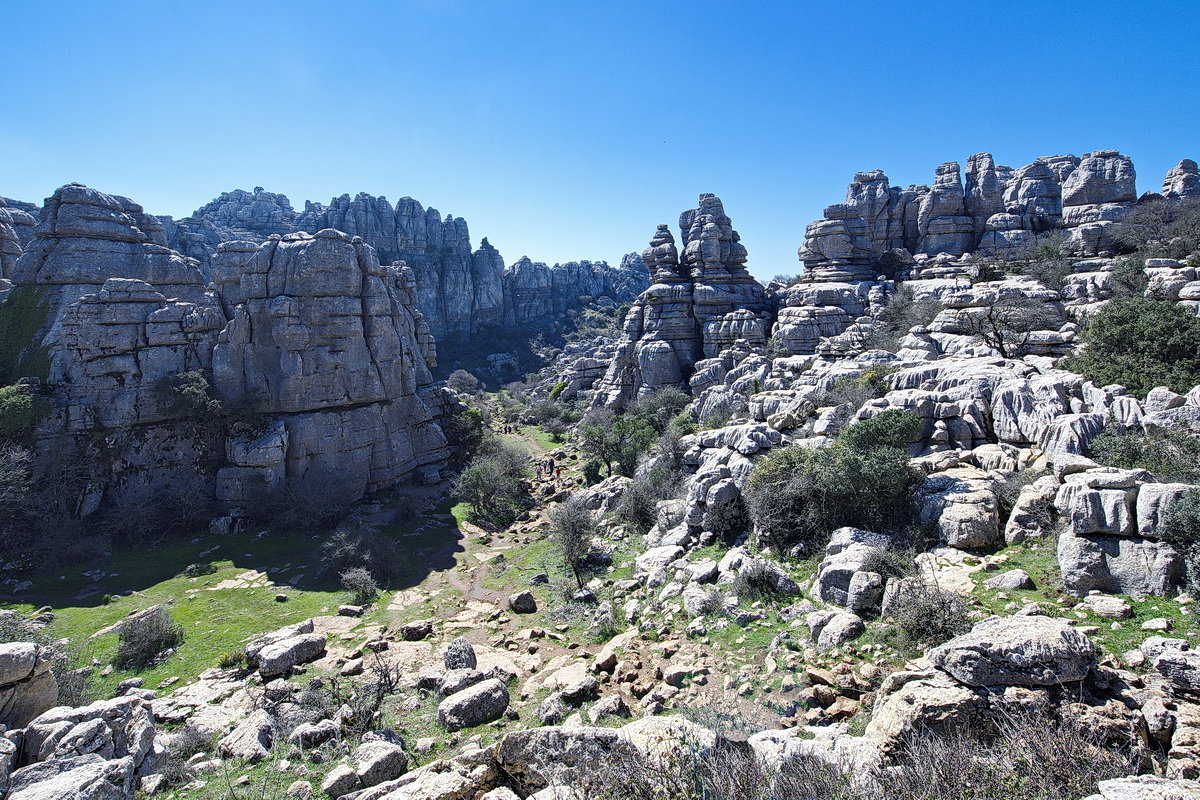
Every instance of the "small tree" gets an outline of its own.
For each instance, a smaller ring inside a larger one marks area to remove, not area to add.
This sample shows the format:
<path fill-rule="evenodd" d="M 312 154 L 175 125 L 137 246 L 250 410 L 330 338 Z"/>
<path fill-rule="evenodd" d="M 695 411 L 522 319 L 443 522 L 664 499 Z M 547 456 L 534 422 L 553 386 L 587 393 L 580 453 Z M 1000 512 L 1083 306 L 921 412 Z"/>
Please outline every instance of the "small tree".
<path fill-rule="evenodd" d="M 604 465 L 607 474 L 613 475 L 612 464 L 617 463 L 616 473 L 630 477 L 636 468 L 639 458 L 648 451 L 656 436 L 655 429 L 645 419 L 629 414 L 619 415 L 605 409 L 595 412 L 580 428 L 580 446 L 584 453 L 594 458 Z"/>
<path fill-rule="evenodd" d="M 552 510 L 550 514 L 550 521 L 553 537 L 561 553 L 564 564 L 574 575 L 580 587 L 583 588 L 581 568 L 590 553 L 596 530 L 596 526 L 592 514 L 578 495 L 572 496 Z"/>
<path fill-rule="evenodd" d="M 481 446 L 478 455 L 461 474 L 456 484 L 456 494 L 471 507 L 472 516 L 478 520 L 501 525 L 511 520 L 530 500 L 527 483 L 529 458 L 528 453 L 523 447 L 496 437 L 487 437 Z"/>
<path fill-rule="evenodd" d="M 463 369 L 459 369 L 452 372 L 447 378 L 447 385 L 450 389 L 458 394 L 476 394 L 480 388 L 480 381 L 471 373 Z"/>
<path fill-rule="evenodd" d="M 956 322 L 964 334 L 974 336 L 993 348 L 1004 358 L 1017 358 L 1026 354 L 1028 344 L 1034 332 L 1059 329 L 1063 323 L 1062 312 L 1055 307 L 1039 300 L 1021 295 L 1010 295 L 982 308 L 965 309 L 957 314 Z"/>

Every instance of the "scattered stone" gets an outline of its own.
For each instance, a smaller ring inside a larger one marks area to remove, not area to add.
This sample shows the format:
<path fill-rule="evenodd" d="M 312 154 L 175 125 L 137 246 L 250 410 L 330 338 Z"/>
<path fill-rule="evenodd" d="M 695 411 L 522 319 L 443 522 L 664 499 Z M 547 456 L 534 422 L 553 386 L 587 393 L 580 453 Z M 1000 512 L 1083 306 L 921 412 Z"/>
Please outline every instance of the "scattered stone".
<path fill-rule="evenodd" d="M 528 614 L 535 613 L 538 609 L 536 600 L 532 592 L 528 590 L 524 590 L 510 596 L 508 600 L 509 607 L 514 613 L 523 614 Z"/>

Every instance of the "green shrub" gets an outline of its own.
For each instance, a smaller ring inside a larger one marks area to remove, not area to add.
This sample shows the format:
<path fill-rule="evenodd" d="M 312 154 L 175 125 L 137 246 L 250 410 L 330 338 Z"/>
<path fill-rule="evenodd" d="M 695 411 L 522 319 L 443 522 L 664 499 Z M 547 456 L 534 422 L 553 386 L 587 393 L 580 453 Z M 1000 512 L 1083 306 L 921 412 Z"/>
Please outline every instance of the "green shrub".
<path fill-rule="evenodd" d="M 600 482 L 602 475 L 603 464 L 598 459 L 592 458 L 585 462 L 581 467 L 581 471 L 586 483 L 590 486 Z"/>
<path fill-rule="evenodd" d="M 628 524 L 640 533 L 645 533 L 651 529 L 657 520 L 659 502 L 673 498 L 677 494 L 680 484 L 680 474 L 667 463 L 658 463 L 649 469 L 640 471 L 626 487 L 615 510 L 615 515 L 619 520 Z"/>
<path fill-rule="evenodd" d="M 223 669 L 231 669 L 245 666 L 247 662 L 247 655 L 244 647 L 239 647 L 225 653 L 219 661 L 219 666 Z"/>
<path fill-rule="evenodd" d="M 656 430 L 646 419 L 630 413 L 617 415 L 607 410 L 598 410 L 579 428 L 579 444 L 584 453 L 600 462 L 609 474 L 613 474 L 613 464 L 616 463 L 616 473 L 627 476 L 632 476 L 639 460 L 649 449 L 656 438 Z"/>
<path fill-rule="evenodd" d="M 795 445 L 774 450 L 756 466 L 748 478 L 744 494 L 751 517 L 763 541 L 782 550 L 814 551 L 834 529 L 847 525 L 879 531 L 901 528 L 908 516 L 907 492 L 915 480 L 904 448 L 919 429 L 920 421 L 913 412 L 889 411 L 846 428 L 829 447 L 813 449 Z"/>
<path fill-rule="evenodd" d="M 902 284 L 888 299 L 876 318 L 878 325 L 865 344 L 868 349 L 880 349 L 894 352 L 899 349 L 899 343 L 909 332 L 912 327 L 929 325 L 944 306 L 935 299 L 929 298 L 917 300 L 911 287 Z"/>
<path fill-rule="evenodd" d="M 1163 516 L 1158 533 L 1161 539 L 1172 544 L 1182 553 L 1185 563 L 1188 582 L 1194 590 L 1200 590 L 1200 488 L 1191 488 L 1169 506 Z"/>
<path fill-rule="evenodd" d="M 29 443 L 31 435 L 41 415 L 41 405 L 26 387 L 18 385 L 0 386 L 0 442 Z"/>
<path fill-rule="evenodd" d="M 650 396 L 640 399 L 631 406 L 627 413 L 646 422 L 656 433 L 660 434 L 667 430 L 673 421 L 691 401 L 691 397 L 677 387 L 667 386 L 660 389 Z"/>
<path fill-rule="evenodd" d="M 549 398 L 556 401 L 568 385 L 566 381 L 558 381 L 552 388 L 549 393 Z"/>
<path fill-rule="evenodd" d="M 184 628 L 175 622 L 168 609 L 160 608 L 153 613 L 131 618 L 121 623 L 118 629 L 118 648 L 112 663 L 119 669 L 142 669 L 150 667 L 159 660 L 166 651 L 176 648 L 184 641 Z"/>
<path fill-rule="evenodd" d="M 198 577 L 215 573 L 217 569 L 216 565 L 210 562 L 204 563 L 196 563 L 190 564 L 183 570 L 183 574 L 188 577 Z"/>
<path fill-rule="evenodd" d="M 1081 337 L 1085 348 L 1063 360 L 1062 367 L 1079 373 L 1097 385 L 1121 384 L 1139 397 L 1144 397 L 1149 390 L 1158 386 L 1166 386 L 1182 394 L 1200 383 L 1200 319 L 1182 305 L 1143 297 L 1129 296 L 1114 299 L 1088 320 Z"/>
<path fill-rule="evenodd" d="M 1119 432 L 1104 431 L 1089 444 L 1091 457 L 1100 464 L 1128 469 L 1146 469 L 1162 480 L 1194 483 L 1200 481 L 1200 439 L 1184 430 L 1173 429 L 1164 433 L 1144 434 L 1139 431 Z"/>

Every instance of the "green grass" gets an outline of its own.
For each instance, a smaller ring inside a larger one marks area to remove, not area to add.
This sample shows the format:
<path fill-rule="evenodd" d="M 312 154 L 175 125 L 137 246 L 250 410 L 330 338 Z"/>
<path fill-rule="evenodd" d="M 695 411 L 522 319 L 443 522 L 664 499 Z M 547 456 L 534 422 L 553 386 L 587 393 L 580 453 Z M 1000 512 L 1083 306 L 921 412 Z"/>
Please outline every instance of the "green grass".
<path fill-rule="evenodd" d="M 105 563 L 76 566 L 68 573 L 38 577 L 22 602 L 7 607 L 27 613 L 49 604 L 56 615 L 47 632 L 53 636 L 67 638 L 92 662 L 107 666 L 116 651 L 118 638 L 115 632 L 94 638 L 92 634 L 125 618 L 128 614 L 159 603 L 167 607 L 184 631 L 185 641 L 168 660 L 147 670 L 115 670 L 106 676 L 97 675 L 96 689 L 102 697 L 126 677 L 141 676 L 148 688 L 155 688 L 165 679 L 177 677 L 179 686 L 191 681 L 253 636 L 315 616 L 336 613 L 337 606 L 350 601 L 350 594 L 341 589 L 335 577 L 323 573 L 320 562 L 320 536 L 266 534 L 241 537 L 206 537 L 188 542 L 168 542 L 155 546 L 152 558 L 147 558 L 145 549 L 118 551 Z M 454 553 L 461 549 L 458 527 L 449 522 L 423 527 L 424 519 L 401 520 L 390 530 L 406 557 L 398 576 L 384 588 L 391 591 L 417 585 L 433 571 L 454 567 Z M 266 585 L 231 588 L 214 588 L 252 570 L 267 574 Z M 385 621 L 389 595 L 385 591 L 362 621 L 364 625 Z M 212 562 L 216 569 L 210 574 L 190 578 L 183 574 L 188 564 Z M 106 574 L 95 582 L 80 573 L 89 567 L 102 569 Z M 287 594 L 288 602 L 276 602 L 276 594 Z"/>
<path fill-rule="evenodd" d="M 517 428 L 518 434 L 532 438 L 542 451 L 550 451 L 559 447 L 564 443 L 554 441 L 551 435 L 540 427 L 535 425 L 519 425 Z M 537 452 L 532 455 L 536 456 Z"/>
<path fill-rule="evenodd" d="M 1001 552 L 1008 557 L 998 570 L 989 572 L 981 571 L 973 575 L 977 584 L 973 597 L 988 613 L 1004 615 L 1012 613 L 1004 608 L 1011 603 L 1022 605 L 1035 602 L 1044 604 L 1048 612 L 1068 618 L 1078 619 L 1080 624 L 1098 628 L 1091 638 L 1111 654 L 1118 655 L 1137 647 L 1149 636 L 1162 635 L 1187 638 L 1189 633 L 1200 633 L 1200 626 L 1194 616 L 1181 613 L 1181 605 L 1173 598 L 1152 597 L 1139 599 L 1123 595 L 1132 608 L 1132 617 L 1124 620 L 1113 620 L 1097 616 L 1063 589 L 1053 540 L 1041 540 L 1011 546 Z M 1002 591 L 989 589 L 984 585 L 986 580 L 1016 567 L 1025 570 L 1033 580 L 1035 589 Z M 1141 629 L 1141 623 L 1154 618 L 1167 618 L 1173 622 L 1173 630 L 1165 634 Z"/>

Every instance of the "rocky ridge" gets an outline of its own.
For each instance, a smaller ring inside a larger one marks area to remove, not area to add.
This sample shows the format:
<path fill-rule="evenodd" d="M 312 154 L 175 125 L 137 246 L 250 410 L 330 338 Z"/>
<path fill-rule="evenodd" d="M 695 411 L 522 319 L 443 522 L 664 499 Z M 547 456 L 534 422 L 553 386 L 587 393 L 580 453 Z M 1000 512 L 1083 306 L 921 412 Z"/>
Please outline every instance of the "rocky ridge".
<path fill-rule="evenodd" d="M 240 240 L 261 242 L 269 235 L 335 229 L 357 237 L 373 247 L 381 264 L 403 263 L 414 272 L 418 304 L 435 339 L 446 344 L 462 344 L 487 331 L 495 332 L 516 326 L 553 332 L 566 309 L 578 308 L 585 298 L 608 298 L 618 303 L 631 301 L 648 283 L 637 260 L 627 260 L 615 269 L 602 262 L 581 261 L 547 267 L 523 258 L 506 268 L 501 256 L 485 237 L 473 252 L 466 220 L 425 207 L 410 197 L 403 197 L 394 205 L 384 197 L 361 193 L 352 198 L 346 193 L 325 204 L 306 201 L 303 211 L 295 212 L 285 196 L 256 188 L 253 193 L 241 190 L 225 193 L 184 220 L 165 220 L 170 246 L 208 265 L 222 242 Z"/>

